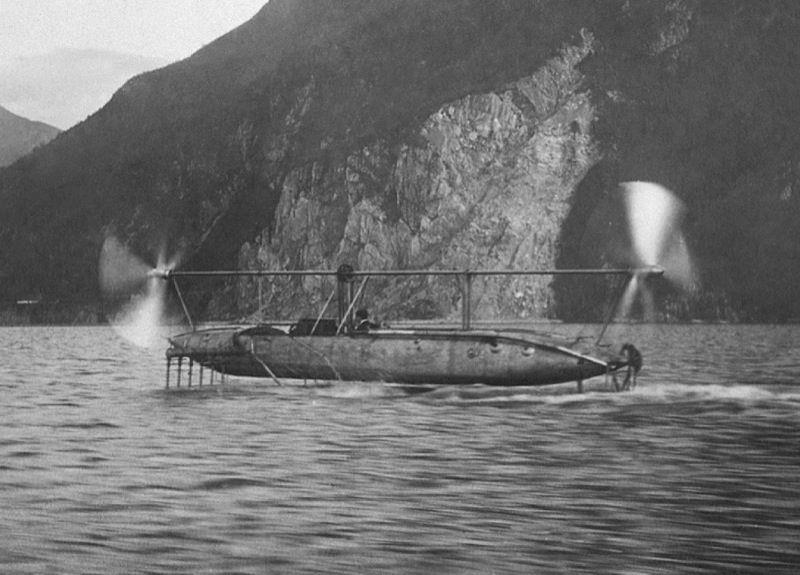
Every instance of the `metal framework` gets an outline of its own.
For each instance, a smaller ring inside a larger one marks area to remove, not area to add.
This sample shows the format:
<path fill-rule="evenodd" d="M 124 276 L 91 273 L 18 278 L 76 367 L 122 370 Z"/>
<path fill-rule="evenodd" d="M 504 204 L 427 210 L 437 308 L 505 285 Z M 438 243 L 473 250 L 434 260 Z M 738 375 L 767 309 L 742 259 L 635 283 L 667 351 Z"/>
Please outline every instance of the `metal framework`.
<path fill-rule="evenodd" d="M 486 276 L 506 276 L 613 275 L 640 276 L 663 275 L 664 269 L 657 266 L 637 268 L 512 270 L 507 269 L 481 270 L 462 269 L 428 270 L 355 270 L 345 263 L 336 270 L 210 270 L 202 271 L 159 269 L 153 270 L 151 274 L 172 282 L 190 326 L 195 329 L 193 320 L 190 315 L 177 282 L 178 278 L 199 277 L 243 277 L 314 276 L 336 276 L 339 286 L 340 302 L 345 301 L 344 305 L 340 304 L 339 331 L 352 313 L 352 308 L 358 296 L 354 298 L 352 294 L 352 283 L 355 278 L 363 278 L 359 295 L 369 277 L 446 276 L 459 278 L 463 297 L 462 314 L 462 330 L 471 330 L 472 302 L 472 285 L 475 277 Z"/>

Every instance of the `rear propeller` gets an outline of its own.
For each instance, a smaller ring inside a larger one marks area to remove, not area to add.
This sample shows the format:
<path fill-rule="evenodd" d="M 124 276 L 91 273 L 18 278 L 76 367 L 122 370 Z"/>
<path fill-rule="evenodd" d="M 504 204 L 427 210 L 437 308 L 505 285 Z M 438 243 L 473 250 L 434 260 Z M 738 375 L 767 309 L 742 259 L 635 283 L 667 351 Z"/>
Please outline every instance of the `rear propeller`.
<path fill-rule="evenodd" d="M 653 275 L 663 275 L 673 286 L 686 291 L 694 289 L 696 278 L 693 264 L 681 226 L 685 212 L 684 206 L 674 194 L 659 184 L 648 182 L 635 181 L 620 184 L 620 188 L 628 225 L 629 243 L 629 252 L 623 255 L 624 262 L 634 270 L 632 276 L 618 305 L 616 315 L 620 317 L 629 317 L 637 300 L 641 301 L 645 317 L 652 317 L 654 313 L 654 298 L 647 279 Z"/>
<path fill-rule="evenodd" d="M 149 265 L 113 236 L 109 235 L 106 239 L 101 251 L 99 263 L 99 280 L 101 291 L 111 311 L 108 315 L 110 325 L 122 337 L 135 345 L 145 348 L 156 348 L 162 343 L 166 333 L 166 327 L 173 321 L 173 315 L 168 312 L 168 274 L 178 263 L 179 257 L 167 258 L 165 249 L 160 250 L 155 268 Z"/>

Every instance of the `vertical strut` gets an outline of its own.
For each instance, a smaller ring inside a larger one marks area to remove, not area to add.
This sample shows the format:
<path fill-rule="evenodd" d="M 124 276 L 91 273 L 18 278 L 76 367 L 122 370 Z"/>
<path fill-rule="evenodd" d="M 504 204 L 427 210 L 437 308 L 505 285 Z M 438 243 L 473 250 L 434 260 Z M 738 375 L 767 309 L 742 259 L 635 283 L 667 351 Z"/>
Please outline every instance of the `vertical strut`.
<path fill-rule="evenodd" d="M 472 287 L 473 273 L 467 270 L 464 273 L 462 281 L 462 330 L 467 331 L 471 329 L 472 301 Z"/>
<path fill-rule="evenodd" d="M 276 375 L 269 366 L 269 365 L 258 357 L 255 351 L 254 340 L 251 339 L 251 345 L 250 352 L 251 356 L 258 364 L 262 366 L 267 373 L 274 381 L 278 386 L 282 386 L 281 382 Z"/>
<path fill-rule="evenodd" d="M 174 276 L 171 276 L 172 282 L 181 305 L 185 315 L 189 323 L 191 330 L 194 331 L 195 329 L 194 323 L 190 314 L 187 306 L 184 300 L 180 289 L 178 285 L 177 280 Z"/>

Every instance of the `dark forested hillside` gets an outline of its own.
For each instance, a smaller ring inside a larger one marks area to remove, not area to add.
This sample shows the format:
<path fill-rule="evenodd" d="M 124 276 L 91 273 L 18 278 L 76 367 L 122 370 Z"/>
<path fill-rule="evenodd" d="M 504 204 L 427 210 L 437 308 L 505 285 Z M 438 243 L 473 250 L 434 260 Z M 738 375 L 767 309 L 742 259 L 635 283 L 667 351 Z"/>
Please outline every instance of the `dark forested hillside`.
<path fill-rule="evenodd" d="M 644 2 L 551 0 L 407 0 L 333 1 L 272 0 L 250 21 L 181 62 L 131 79 L 102 110 L 0 173 L 0 267 L 9 273 L 0 286 L 4 298 L 34 292 L 49 300 L 97 299 L 96 262 L 104 235 L 111 230 L 144 253 L 167 241 L 188 254 L 183 265 L 202 268 L 248 266 L 333 267 L 346 260 L 364 267 L 598 265 L 584 235 L 596 206 L 623 179 L 659 181 L 682 196 L 689 208 L 688 234 L 699 264 L 702 289 L 689 296 L 668 295 L 684 317 L 775 320 L 800 317 L 800 305 L 790 290 L 800 270 L 800 242 L 792 236 L 800 221 L 800 157 L 794 125 L 800 117 L 800 21 L 794 1 L 649 0 Z M 585 295 L 571 287 L 515 283 L 487 289 L 481 297 L 493 311 L 571 317 Z M 451 304 L 443 294 L 422 295 L 411 287 L 409 292 L 388 292 L 387 306 L 397 303 L 446 315 Z M 270 304 L 294 309 L 319 295 L 296 285 Z M 244 284 L 231 292 L 241 313 L 254 293 Z"/>
<path fill-rule="evenodd" d="M 31 121 L 14 114 L 0 106 L 0 167 L 6 166 L 28 153 L 36 147 L 49 141 L 59 133 L 59 129 L 44 123 Z"/>

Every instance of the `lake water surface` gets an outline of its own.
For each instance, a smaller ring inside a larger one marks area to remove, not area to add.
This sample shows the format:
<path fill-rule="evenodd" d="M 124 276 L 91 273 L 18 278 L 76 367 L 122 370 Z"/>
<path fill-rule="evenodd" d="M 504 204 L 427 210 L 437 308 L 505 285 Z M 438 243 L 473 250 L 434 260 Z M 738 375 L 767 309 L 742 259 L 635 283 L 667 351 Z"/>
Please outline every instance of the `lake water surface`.
<path fill-rule="evenodd" d="M 269 380 L 230 379 L 225 386 L 164 390 L 164 352 L 146 352 L 120 341 L 109 328 L 0 328 L 0 573 L 800 573 L 800 326 L 631 326 L 628 339 L 637 343 L 646 357 L 638 388 L 629 393 L 574 393 L 572 386 L 549 392 L 532 389 L 494 390 L 473 386 L 413 394 L 384 384 L 276 385 Z"/>

